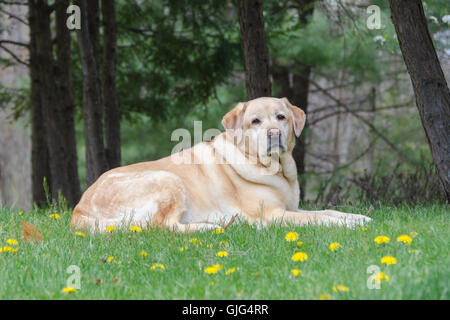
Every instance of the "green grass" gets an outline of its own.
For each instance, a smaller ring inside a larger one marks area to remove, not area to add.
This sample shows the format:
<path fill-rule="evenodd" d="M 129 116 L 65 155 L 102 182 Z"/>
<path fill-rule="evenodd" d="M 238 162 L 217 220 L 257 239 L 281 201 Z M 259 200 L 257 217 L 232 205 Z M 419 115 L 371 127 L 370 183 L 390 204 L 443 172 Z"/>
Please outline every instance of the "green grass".
<path fill-rule="evenodd" d="M 200 232 L 192 234 L 176 234 L 162 230 L 143 231 L 139 233 L 117 232 L 106 235 L 88 235 L 84 238 L 77 236 L 69 228 L 70 213 L 61 213 L 61 219 L 55 220 L 47 216 L 54 211 L 37 210 L 20 215 L 14 210 L 0 209 L 0 245 L 7 245 L 7 239 L 12 238 L 19 240 L 19 249 L 16 253 L 0 252 L 0 299 L 317 299 L 322 294 L 329 293 L 332 299 L 449 299 L 450 262 L 449 257 L 449 207 L 435 205 L 424 207 L 386 207 L 372 211 L 373 222 L 368 225 L 366 231 L 317 226 L 289 227 L 273 226 L 259 230 L 245 223 L 234 224 L 222 234 L 216 234 L 212 231 Z M 42 243 L 24 244 L 20 241 L 22 235 L 20 225 L 22 219 L 40 227 L 44 239 Z M 77 265 L 81 271 L 81 289 L 75 293 L 61 294 L 69 275 L 66 271 L 70 265 Z M 389 282 L 382 282 L 380 290 L 367 288 L 367 267 L 376 265 L 389 276 Z M 284 235 L 290 231 L 296 231 L 304 244 L 297 249 L 295 242 L 285 242 Z M 409 246 L 396 241 L 397 236 L 417 232 Z M 306 252 L 309 258 L 303 262 L 293 262 L 290 257 L 297 251 Z M 215 274 L 205 274 L 204 268 L 214 264 L 222 264 L 224 269 Z M 386 255 L 395 256 L 397 264 L 388 266 L 382 265 L 379 260 Z M 391 240 L 387 245 L 377 245 L 373 239 L 379 235 L 387 235 Z M 149 270 L 153 263 L 162 263 L 166 268 L 165 272 Z M 341 283 L 350 289 L 346 292 L 334 292 L 332 288 Z M 337 242 L 342 245 L 335 253 L 327 248 L 331 242 Z M 289 273 L 294 268 L 302 269 L 304 276 L 295 277 Z M 198 238 L 204 245 L 196 247 L 188 241 L 192 238 Z M 215 255 L 220 250 L 227 250 L 230 255 L 221 259 Z M 237 271 L 227 276 L 225 270 L 232 267 L 239 267 Z M 104 262 L 111 255 L 122 263 Z M 223 240 L 232 245 L 227 248 L 219 244 Z M 149 253 L 144 258 L 138 254 L 143 250 Z M 417 249 L 418 253 L 409 253 L 410 249 Z M 189 247 L 181 253 L 178 248 Z M 94 279 L 102 280 L 98 285 Z"/>

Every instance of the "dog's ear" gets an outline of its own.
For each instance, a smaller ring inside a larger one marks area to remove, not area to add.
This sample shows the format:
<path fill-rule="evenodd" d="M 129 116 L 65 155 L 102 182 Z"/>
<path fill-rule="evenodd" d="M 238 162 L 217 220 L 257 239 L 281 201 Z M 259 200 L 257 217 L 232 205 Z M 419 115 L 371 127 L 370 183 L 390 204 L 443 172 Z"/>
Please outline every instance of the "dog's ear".
<path fill-rule="evenodd" d="M 224 116 L 221 123 L 226 130 L 233 129 L 242 129 L 243 123 L 243 115 L 245 111 L 246 107 L 246 103 L 239 102 L 237 105 Z"/>
<path fill-rule="evenodd" d="M 297 137 L 299 137 L 305 125 L 306 119 L 306 115 L 304 111 L 298 107 L 291 104 L 287 98 L 283 97 L 281 100 L 284 102 L 289 109 L 291 113 L 293 120 L 293 124 L 294 132 Z"/>

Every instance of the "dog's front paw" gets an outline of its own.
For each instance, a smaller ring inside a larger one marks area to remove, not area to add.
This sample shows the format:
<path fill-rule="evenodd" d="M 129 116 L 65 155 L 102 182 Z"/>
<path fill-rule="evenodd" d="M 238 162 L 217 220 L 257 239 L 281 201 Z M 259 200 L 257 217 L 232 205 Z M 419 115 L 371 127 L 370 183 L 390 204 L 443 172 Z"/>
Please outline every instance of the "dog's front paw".
<path fill-rule="evenodd" d="M 349 228 L 353 228 L 358 226 L 362 226 L 371 221 L 372 219 L 366 216 L 359 214 L 354 214 L 341 212 L 333 210 L 327 210 L 326 209 L 325 214 L 329 216 L 340 220 L 339 224 L 345 226 Z"/>
<path fill-rule="evenodd" d="M 358 214 L 348 214 L 342 218 L 345 222 L 347 226 L 347 227 L 352 229 L 356 227 L 363 226 L 371 221 L 372 219 L 366 216 Z"/>

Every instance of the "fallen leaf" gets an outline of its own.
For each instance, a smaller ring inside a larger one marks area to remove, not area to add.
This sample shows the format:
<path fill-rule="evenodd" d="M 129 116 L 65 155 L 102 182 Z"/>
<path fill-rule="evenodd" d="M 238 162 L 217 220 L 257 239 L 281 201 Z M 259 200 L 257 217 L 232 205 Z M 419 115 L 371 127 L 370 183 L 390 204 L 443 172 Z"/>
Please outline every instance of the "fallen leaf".
<path fill-rule="evenodd" d="M 41 242 L 42 240 L 42 236 L 40 230 L 35 226 L 27 222 L 23 221 L 22 220 L 21 226 L 24 234 L 23 235 L 22 242 L 31 242 L 36 241 Z"/>
<path fill-rule="evenodd" d="M 101 282 L 101 280 L 99 279 L 93 278 L 95 279 L 93 279 L 95 284 L 100 284 Z"/>
<path fill-rule="evenodd" d="M 118 280 L 118 278 L 113 278 L 112 281 L 114 283 L 116 283 Z"/>

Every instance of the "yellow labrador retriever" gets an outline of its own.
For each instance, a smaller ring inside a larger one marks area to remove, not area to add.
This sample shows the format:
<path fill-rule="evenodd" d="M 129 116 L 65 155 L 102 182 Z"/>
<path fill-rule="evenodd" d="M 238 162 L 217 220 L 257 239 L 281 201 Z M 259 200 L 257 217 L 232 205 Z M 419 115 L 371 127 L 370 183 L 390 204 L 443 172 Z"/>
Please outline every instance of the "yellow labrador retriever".
<path fill-rule="evenodd" d="M 79 203 L 74 209 L 71 224 L 72 228 L 104 232 L 108 226 L 116 226 L 137 225 L 145 228 L 152 225 L 164 227 L 183 232 L 214 228 L 225 221 L 229 221 L 236 214 L 250 223 L 258 223 L 265 225 L 276 222 L 300 225 L 311 223 L 330 225 L 334 224 L 350 227 L 370 221 L 366 216 L 329 210 L 319 211 L 307 211 L 299 210 L 299 188 L 295 163 L 291 154 L 295 144 L 295 136 L 299 136 L 304 126 L 306 118 L 305 113 L 286 99 L 263 97 L 239 104 L 223 117 L 222 123 L 226 131 L 215 137 L 212 141 L 200 143 L 191 148 L 156 161 L 147 162 L 116 168 L 105 173 L 84 193 Z"/>

